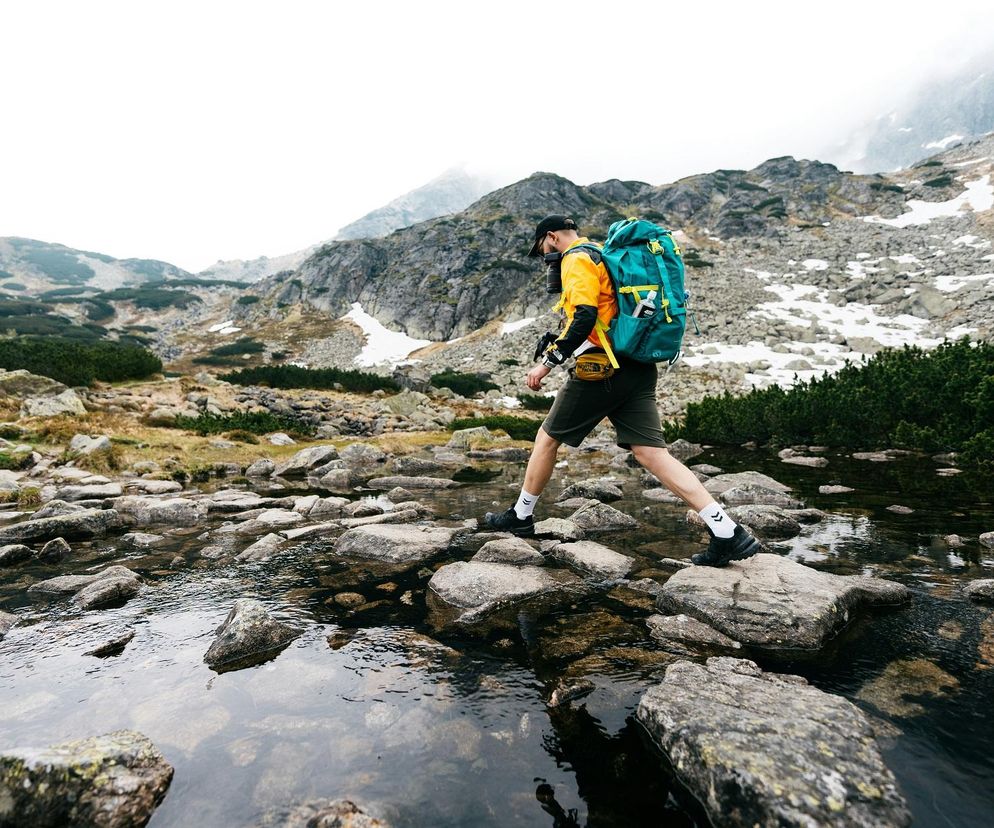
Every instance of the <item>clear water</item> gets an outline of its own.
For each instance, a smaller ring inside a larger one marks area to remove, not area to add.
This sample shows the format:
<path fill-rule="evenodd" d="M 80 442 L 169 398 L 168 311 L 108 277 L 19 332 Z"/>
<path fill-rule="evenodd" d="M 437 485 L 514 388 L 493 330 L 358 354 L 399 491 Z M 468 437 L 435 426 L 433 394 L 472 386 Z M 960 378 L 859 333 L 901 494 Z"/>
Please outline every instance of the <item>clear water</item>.
<path fill-rule="evenodd" d="M 153 827 L 274 824 L 295 805 L 311 799 L 349 797 L 373 807 L 398 826 L 687 826 L 703 823 L 699 810 L 672 780 L 633 719 L 639 697 L 664 671 L 667 659 L 648 638 L 643 619 L 649 613 L 612 592 L 550 610 L 521 613 L 513 630 L 480 638 L 431 629 L 423 597 L 427 573 L 347 568 L 332 554 L 330 542 L 304 542 L 265 563 L 221 564 L 199 558 L 197 532 L 179 532 L 153 554 L 117 549 L 115 539 L 75 544 L 73 556 L 58 566 L 22 565 L 0 571 L 0 606 L 23 619 L 0 644 L 0 732 L 4 745 L 42 745 L 128 727 L 141 731 L 156 744 L 176 770 L 169 792 L 149 823 Z M 938 538 L 952 532 L 972 538 L 994 528 L 991 480 L 974 474 L 940 478 L 927 458 L 878 465 L 834 456 L 823 471 L 786 466 L 764 453 L 713 451 L 691 461 L 716 463 L 727 471 L 757 468 L 792 486 L 806 503 L 833 513 L 777 549 L 816 566 L 843 572 L 871 571 L 906 583 L 915 592 L 911 606 L 861 620 L 815 661 L 760 661 L 767 668 L 801 673 L 817 686 L 850 698 L 887 727 L 880 744 L 920 826 L 987 825 L 994 810 L 994 614 L 963 599 L 958 588 L 969 578 L 994 575 L 994 555 L 973 543 L 952 552 Z M 609 467 L 607 456 L 575 452 L 539 508 L 545 515 L 567 514 L 550 503 L 564 481 L 610 472 L 623 480 L 627 498 L 615 505 L 641 519 L 639 531 L 604 536 L 605 543 L 637 556 L 640 569 L 653 570 L 656 557 L 686 557 L 701 546 L 683 520 L 684 508 L 642 500 L 635 470 Z M 305 632 L 278 656 L 258 666 L 216 675 L 202 658 L 237 597 L 255 597 Z M 141 573 L 149 587 L 122 607 L 82 613 L 67 598 L 33 599 L 24 590 L 32 580 L 102 568 L 112 562 L 121 562 Z M 511 464 L 455 491 L 425 494 L 440 519 L 476 516 L 515 495 L 522 468 Z M 889 664 L 933 665 L 956 683 L 932 694 L 928 680 L 885 710 L 877 706 Z M 564 670 L 592 679 L 596 690 L 583 699 L 550 711 L 544 701 Z M 99 659 L 82 654 L 127 625 L 136 633 L 120 654 Z M 355 614 L 326 601 L 341 590 L 359 591 L 376 604 Z M 818 496 L 817 485 L 833 481 L 857 487 L 849 496 Z M 894 502 L 916 509 L 908 516 L 886 511 Z M 182 568 L 167 567 L 177 553 L 188 561 Z"/>

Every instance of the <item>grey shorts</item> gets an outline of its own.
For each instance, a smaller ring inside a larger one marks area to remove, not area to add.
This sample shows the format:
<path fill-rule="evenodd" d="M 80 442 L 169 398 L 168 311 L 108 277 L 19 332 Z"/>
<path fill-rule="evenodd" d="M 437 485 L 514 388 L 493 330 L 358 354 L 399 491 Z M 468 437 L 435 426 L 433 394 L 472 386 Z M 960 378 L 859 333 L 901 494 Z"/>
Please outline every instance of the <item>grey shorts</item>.
<path fill-rule="evenodd" d="M 579 446 L 589 433 L 606 417 L 616 429 L 618 446 L 629 449 L 632 445 L 666 447 L 655 396 L 658 373 L 656 365 L 620 359 L 620 368 L 608 379 L 596 381 L 579 380 L 572 376 L 557 394 L 553 405 L 542 425 L 543 429 L 554 439 L 573 447 Z"/>

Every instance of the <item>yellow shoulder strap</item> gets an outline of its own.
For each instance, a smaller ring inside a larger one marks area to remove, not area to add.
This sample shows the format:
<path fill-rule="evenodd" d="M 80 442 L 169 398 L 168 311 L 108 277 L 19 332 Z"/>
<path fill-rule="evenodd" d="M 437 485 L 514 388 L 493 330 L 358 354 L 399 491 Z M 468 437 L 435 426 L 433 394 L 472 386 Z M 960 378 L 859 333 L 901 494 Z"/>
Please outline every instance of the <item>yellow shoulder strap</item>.
<path fill-rule="evenodd" d="M 607 327 L 598 319 L 595 325 L 599 340 L 607 355 L 611 365 L 616 369 L 621 368 L 613 351 L 606 335 Z"/>

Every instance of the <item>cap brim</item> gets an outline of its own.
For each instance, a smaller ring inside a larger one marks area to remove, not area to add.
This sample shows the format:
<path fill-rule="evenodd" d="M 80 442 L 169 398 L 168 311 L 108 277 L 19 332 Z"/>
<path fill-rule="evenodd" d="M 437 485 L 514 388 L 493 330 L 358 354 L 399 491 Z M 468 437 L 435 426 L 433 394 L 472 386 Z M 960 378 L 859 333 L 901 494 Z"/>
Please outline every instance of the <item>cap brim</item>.
<path fill-rule="evenodd" d="M 536 241 L 533 245 L 527 257 L 538 257 L 540 254 L 539 248 L 540 242 Z"/>

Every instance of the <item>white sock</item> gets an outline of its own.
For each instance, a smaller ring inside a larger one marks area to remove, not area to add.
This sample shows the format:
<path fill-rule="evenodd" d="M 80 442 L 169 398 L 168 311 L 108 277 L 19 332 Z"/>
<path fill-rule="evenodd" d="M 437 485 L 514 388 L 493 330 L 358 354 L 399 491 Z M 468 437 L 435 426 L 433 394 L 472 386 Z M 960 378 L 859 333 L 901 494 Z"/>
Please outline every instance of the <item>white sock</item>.
<path fill-rule="evenodd" d="M 534 507 L 539 495 L 533 495 L 522 489 L 514 508 L 515 513 L 518 518 L 522 520 L 533 514 Z"/>
<path fill-rule="evenodd" d="M 717 502 L 712 502 L 698 513 L 717 538 L 732 538 L 736 524 Z"/>

